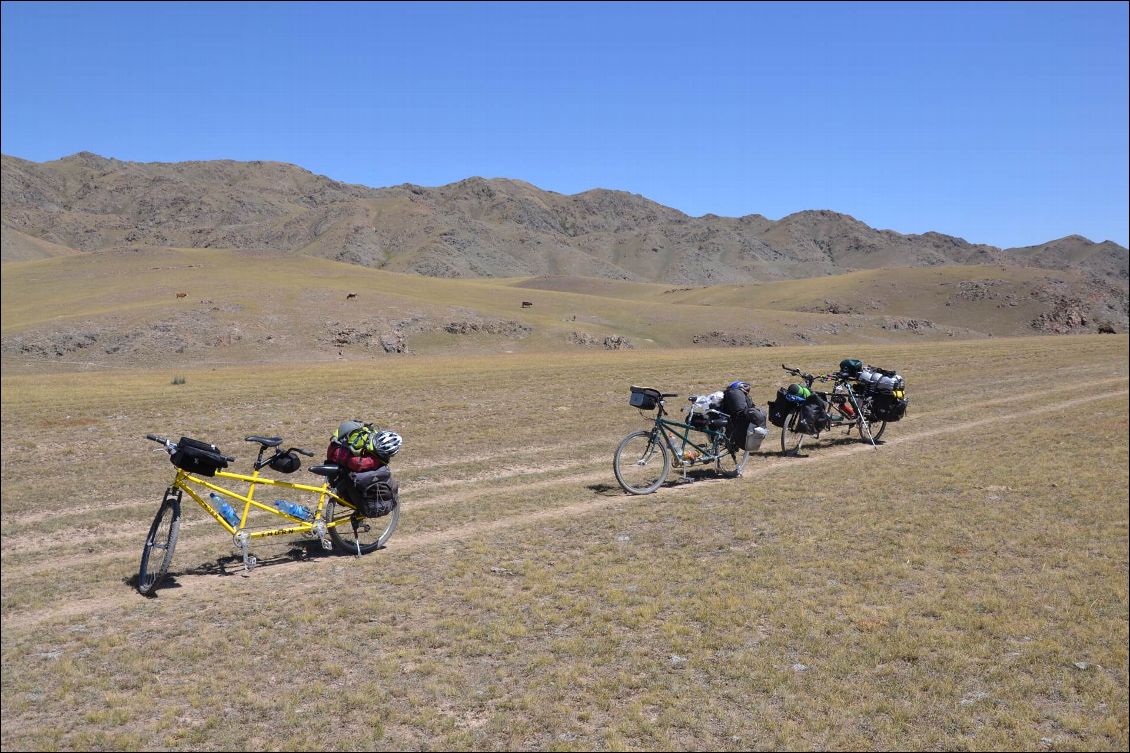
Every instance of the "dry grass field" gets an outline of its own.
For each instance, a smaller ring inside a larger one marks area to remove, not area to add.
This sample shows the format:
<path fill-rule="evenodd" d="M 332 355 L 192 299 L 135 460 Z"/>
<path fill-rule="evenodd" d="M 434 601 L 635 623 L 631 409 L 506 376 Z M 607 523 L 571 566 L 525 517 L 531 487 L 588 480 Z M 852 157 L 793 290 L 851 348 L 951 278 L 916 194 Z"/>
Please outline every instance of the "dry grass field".
<path fill-rule="evenodd" d="M 225 367 L 240 363 L 339 362 L 393 359 L 401 354 L 450 356 L 624 349 L 649 350 L 684 347 L 771 346 L 932 342 L 1034 334 L 1033 321 L 1062 314 L 1062 293 L 1079 274 L 1014 267 L 980 266 L 870 270 L 828 277 L 758 284 L 684 287 L 571 277 L 453 280 L 393 273 L 301 255 L 217 249 L 146 249 L 104 252 L 4 264 L 2 278 L 4 371 L 38 373 L 46 369 L 156 368 L 182 364 Z M 1110 316 L 1122 331 L 1126 307 Z M 1093 314 L 1081 331 L 1096 331 Z"/>
<path fill-rule="evenodd" d="M 2 746 L 4 750 L 591 749 L 793 749 L 1114 750 L 1128 747 L 1128 340 L 1117 335 L 771 348 L 437 355 L 290 366 L 167 366 L 54 374 L 7 369 L 2 380 Z M 153 599 L 132 590 L 143 539 L 173 468 L 145 432 L 214 441 L 246 470 L 254 457 L 245 434 L 272 432 L 319 453 L 339 420 L 355 415 L 401 431 L 406 446 L 395 462 L 404 503 L 400 527 L 386 548 L 361 558 L 303 552 L 287 540 L 257 546 L 262 565 L 245 578 L 228 561 L 232 541 L 202 510 L 187 506 L 170 578 Z M 716 389 L 736 377 L 750 380 L 762 405 L 785 380 L 781 361 L 812 370 L 830 368 L 847 356 L 900 369 L 912 400 L 906 420 L 889 427 L 878 449 L 832 435 L 796 458 L 779 456 L 776 429 L 739 479 L 691 478 L 641 498 L 620 492 L 610 461 L 618 439 L 647 420 L 626 404 L 631 383 L 685 394 Z"/>

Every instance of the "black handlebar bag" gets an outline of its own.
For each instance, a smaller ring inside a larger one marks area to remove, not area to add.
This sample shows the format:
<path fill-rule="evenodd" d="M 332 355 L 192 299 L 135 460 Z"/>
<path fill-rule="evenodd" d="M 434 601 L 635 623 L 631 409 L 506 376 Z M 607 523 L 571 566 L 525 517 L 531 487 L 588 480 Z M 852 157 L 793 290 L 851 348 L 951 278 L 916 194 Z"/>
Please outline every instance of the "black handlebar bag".
<path fill-rule="evenodd" d="M 216 446 L 186 437 L 182 437 L 177 444 L 177 450 L 171 454 L 170 459 L 175 466 L 190 473 L 209 477 L 214 476 L 217 470 L 227 467 L 228 463 Z"/>

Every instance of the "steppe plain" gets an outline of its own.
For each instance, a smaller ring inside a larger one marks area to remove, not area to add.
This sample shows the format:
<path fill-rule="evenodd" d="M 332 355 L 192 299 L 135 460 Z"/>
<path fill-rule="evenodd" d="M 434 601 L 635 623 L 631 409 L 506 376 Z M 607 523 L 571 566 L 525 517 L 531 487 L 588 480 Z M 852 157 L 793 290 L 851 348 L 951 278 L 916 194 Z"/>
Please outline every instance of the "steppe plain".
<path fill-rule="evenodd" d="M 974 333 L 979 316 L 920 330 L 882 326 L 900 314 L 897 297 L 922 273 L 926 292 L 974 271 L 912 270 L 880 312 L 840 294 L 859 314 L 797 311 L 830 289 L 881 284 L 868 273 L 763 286 L 685 289 L 594 280 L 436 280 L 304 259 L 197 249 L 155 252 L 130 268 L 91 264 L 92 255 L 5 264 L 2 480 L 3 749 L 78 749 L 1123 749 L 1127 747 L 1127 338 L 1125 334 L 1019 337 Z M 245 577 L 230 563 L 231 539 L 198 509 L 188 509 L 168 585 L 148 600 L 132 590 L 143 536 L 173 468 L 145 432 L 206 438 L 250 466 L 249 432 L 272 432 L 318 453 L 338 421 L 354 414 L 397 429 L 407 442 L 396 463 L 404 504 L 400 527 L 386 549 L 361 558 L 324 555 L 284 540 L 259 548 L 263 565 Z M 833 434 L 797 458 L 780 457 L 773 433 L 739 480 L 695 474 L 646 497 L 628 497 L 615 485 L 610 460 L 618 439 L 647 420 L 626 404 L 630 383 L 690 394 L 748 378 L 760 404 L 786 381 L 781 362 L 828 370 L 846 356 L 899 368 L 907 379 L 912 408 L 877 450 Z M 774 346 L 685 347 L 698 332 L 733 332 L 741 323 Z M 95 333 L 86 346 L 64 350 L 9 349 L 63 331 Z M 400 330 L 407 353 L 378 345 L 389 323 L 415 318 L 440 325 Z M 618 351 L 598 345 L 613 335 L 633 342 Z M 993 268 L 977 275 L 1038 274 Z"/>
<path fill-rule="evenodd" d="M 473 178 L 446 186 L 366 189 L 274 162 L 132 163 L 82 153 L 44 164 L 2 155 L 0 613 L 3 622 L 0 745 L 4 750 L 671 749 L 1126 750 L 1128 742 L 1128 341 L 1126 248 L 1077 236 L 1005 250 L 936 233 L 906 235 L 821 209 L 780 218 L 689 216 L 636 195 L 598 189 L 566 197 L 516 180 Z M 231 559 L 233 541 L 201 510 L 188 507 L 168 582 L 149 599 L 133 590 L 143 538 L 174 468 L 145 433 L 206 438 L 250 468 L 249 433 L 276 433 L 319 454 L 342 418 L 373 419 L 406 438 L 394 465 L 403 490 L 401 525 L 385 549 L 354 559 L 279 538 L 255 547 L 263 565 L 245 577 Z M 775 430 L 738 480 L 695 471 L 644 498 L 624 495 L 611 473 L 615 444 L 649 419 L 626 404 L 631 383 L 689 395 L 745 378 L 762 405 L 787 381 L 781 363 L 824 372 L 848 356 L 899 370 L 907 379 L 911 408 L 877 449 L 832 433 L 793 458 L 780 455 Z"/>

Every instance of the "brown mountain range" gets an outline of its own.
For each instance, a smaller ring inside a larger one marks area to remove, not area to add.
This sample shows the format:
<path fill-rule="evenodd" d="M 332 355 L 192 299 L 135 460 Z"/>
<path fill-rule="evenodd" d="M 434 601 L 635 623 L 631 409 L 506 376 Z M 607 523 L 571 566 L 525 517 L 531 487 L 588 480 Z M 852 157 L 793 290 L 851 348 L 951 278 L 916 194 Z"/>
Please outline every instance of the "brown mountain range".
<path fill-rule="evenodd" d="M 1026 248 L 1002 249 L 932 232 L 914 236 L 872 228 L 849 216 L 825 210 L 799 212 L 774 221 L 756 214 L 732 219 L 709 214 L 696 218 L 628 192 L 596 189 L 569 196 L 542 190 L 518 180 L 472 178 L 432 189 L 408 184 L 378 189 L 345 184 L 284 163 L 217 161 L 173 163 L 127 163 L 84 152 L 52 162 L 36 163 L 6 155 L 2 159 L 2 259 L 10 261 L 131 247 L 225 248 L 293 252 L 395 271 L 442 277 L 496 277 L 563 275 L 699 285 L 814 277 L 872 268 L 983 264 L 1003 264 L 1078 271 L 1123 289 L 1128 285 L 1128 250 L 1108 240 L 1097 244 L 1077 235 Z"/>

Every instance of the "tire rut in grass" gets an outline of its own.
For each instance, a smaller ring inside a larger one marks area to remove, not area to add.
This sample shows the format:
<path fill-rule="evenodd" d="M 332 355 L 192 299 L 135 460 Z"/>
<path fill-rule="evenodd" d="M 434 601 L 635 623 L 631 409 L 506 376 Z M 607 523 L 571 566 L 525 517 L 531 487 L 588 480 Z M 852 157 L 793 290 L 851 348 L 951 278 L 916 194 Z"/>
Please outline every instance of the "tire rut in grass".
<path fill-rule="evenodd" d="M 657 497 L 677 496 L 685 490 L 678 484 L 669 484 L 653 494 L 638 497 L 618 495 L 462 525 L 453 528 L 393 538 L 383 556 L 401 556 L 442 542 L 463 540 L 490 533 L 534 524 L 557 518 L 591 514 L 609 508 L 643 503 Z M 1037 407 L 931 428 L 886 439 L 882 446 L 892 446 L 975 429 L 983 426 L 1061 411 L 1080 405 L 1130 394 L 1130 390 L 1119 391 L 1055 402 L 1045 402 Z M 72 601 L 52 609 L 5 615 L 5 627 L 12 629 L 26 628 L 49 620 L 70 618 L 82 614 L 110 610 L 137 603 L 140 596 L 131 590 L 127 592 L 109 592 L 98 598 Z M 810 469 L 813 463 L 876 450 L 871 445 L 856 441 L 845 447 L 823 447 L 819 453 L 805 458 L 808 462 L 799 462 L 794 458 L 777 457 L 754 469 L 747 468 L 742 477 L 744 482 L 780 471 Z M 182 570 L 178 588 L 161 593 L 167 600 L 186 601 L 196 593 L 213 586 L 220 576 L 184 577 Z M 602 470 L 589 473 L 512 487 L 510 492 L 552 484 L 596 481 L 607 478 L 609 472 Z M 294 569 L 285 567 L 258 570 L 252 575 L 262 580 L 293 576 Z M 994 403 L 1005 403 L 1023 400 L 1027 396 L 1014 396 Z M 315 562 L 332 562 L 334 558 L 327 558 Z"/>

